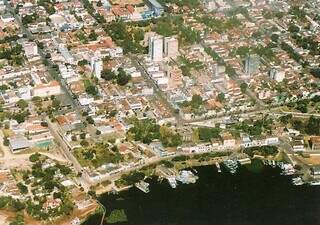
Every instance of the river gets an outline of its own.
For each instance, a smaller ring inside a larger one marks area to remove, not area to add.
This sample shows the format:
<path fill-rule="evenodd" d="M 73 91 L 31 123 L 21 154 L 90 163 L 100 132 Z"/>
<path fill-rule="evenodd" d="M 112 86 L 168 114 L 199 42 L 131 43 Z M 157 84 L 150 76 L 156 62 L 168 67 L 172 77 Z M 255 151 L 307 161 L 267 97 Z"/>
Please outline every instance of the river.
<path fill-rule="evenodd" d="M 146 194 L 135 188 L 122 192 L 117 195 L 105 194 L 100 197 L 100 201 L 106 208 L 109 213 L 115 209 L 123 209 L 127 217 L 127 222 L 114 224 L 121 225 L 217 225 L 316 225 L 320 224 L 320 186 L 306 186 L 308 185 L 296 186 L 292 185 L 290 176 L 280 176 L 280 170 L 276 168 L 266 167 L 257 171 L 244 166 L 240 168 L 236 174 L 232 175 L 225 171 L 219 174 L 214 166 L 196 167 L 199 178 L 195 184 L 191 184 L 185 185 L 180 183 L 176 189 L 172 189 L 166 181 L 159 183 L 155 177 L 147 180 L 150 184 L 150 193 Z M 88 218 L 84 225 L 96 225 L 100 224 L 100 215 L 95 215 Z"/>

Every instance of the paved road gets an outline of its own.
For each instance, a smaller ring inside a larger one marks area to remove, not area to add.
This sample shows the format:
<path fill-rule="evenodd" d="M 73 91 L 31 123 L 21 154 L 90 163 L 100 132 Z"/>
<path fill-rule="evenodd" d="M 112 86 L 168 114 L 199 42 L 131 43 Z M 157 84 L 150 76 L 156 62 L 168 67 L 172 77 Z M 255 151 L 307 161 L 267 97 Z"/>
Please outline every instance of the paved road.
<path fill-rule="evenodd" d="M 48 124 L 48 127 L 55 139 L 59 143 L 60 147 L 59 149 L 61 154 L 67 159 L 71 162 L 77 173 L 81 173 L 81 177 L 79 177 L 79 182 L 86 191 L 88 191 L 93 183 L 92 182 L 89 175 L 86 170 L 83 169 L 83 168 L 77 160 L 73 155 L 70 150 L 71 150 L 70 146 L 68 145 L 66 140 L 64 140 L 64 136 L 61 133 L 56 125 L 52 123 L 50 119 L 46 116 L 46 120 Z"/>

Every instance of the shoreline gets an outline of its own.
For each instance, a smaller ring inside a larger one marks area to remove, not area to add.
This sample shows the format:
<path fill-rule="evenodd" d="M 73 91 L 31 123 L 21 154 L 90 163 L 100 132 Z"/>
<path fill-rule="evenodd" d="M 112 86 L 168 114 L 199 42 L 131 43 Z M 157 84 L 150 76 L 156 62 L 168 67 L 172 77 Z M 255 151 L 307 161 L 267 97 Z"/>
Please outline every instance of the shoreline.
<path fill-rule="evenodd" d="M 186 161 L 176 162 L 174 162 L 175 168 L 179 171 L 184 169 L 191 168 L 190 169 L 198 167 L 207 167 L 211 166 L 215 167 L 216 162 L 221 163 L 230 156 L 224 156 L 222 157 L 215 157 L 207 161 L 203 161 L 199 162 L 199 161 L 190 159 Z M 96 200 L 100 205 L 104 205 L 100 202 L 102 196 L 110 194 L 114 194 L 110 188 L 106 188 L 110 191 L 107 191 L 103 192 L 102 189 L 98 194 L 97 190 Z M 135 186 L 133 185 L 128 185 L 126 186 L 120 187 L 116 193 L 119 194 L 120 192 L 127 191 Z M 92 213 L 87 216 L 82 222 L 81 220 L 81 224 L 83 224 L 92 216 L 102 216 L 102 212 L 98 212 L 96 213 Z M 150 178 L 154 177 L 158 177 L 159 178 L 160 176 L 154 173 L 154 174 L 147 176 L 146 176 L 144 180 Z M 262 162 L 263 159 L 265 159 L 264 157 L 260 158 L 250 157 L 250 160 L 258 160 Z M 246 165 L 241 165 L 244 166 Z"/>

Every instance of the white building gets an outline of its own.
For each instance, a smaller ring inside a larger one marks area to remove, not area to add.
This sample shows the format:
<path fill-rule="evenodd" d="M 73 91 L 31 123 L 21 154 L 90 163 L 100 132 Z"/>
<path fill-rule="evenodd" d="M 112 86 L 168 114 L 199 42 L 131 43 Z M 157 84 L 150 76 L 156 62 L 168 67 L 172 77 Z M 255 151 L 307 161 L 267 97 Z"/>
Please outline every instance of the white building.
<path fill-rule="evenodd" d="M 176 58 L 178 55 L 178 40 L 176 38 L 170 37 L 166 37 L 164 40 L 164 51 L 165 57 L 174 58 Z"/>
<path fill-rule="evenodd" d="M 203 6 L 206 11 L 212 11 L 218 8 L 217 7 L 217 6 L 214 0 L 203 0 Z"/>
<path fill-rule="evenodd" d="M 33 96 L 46 97 L 48 97 L 54 95 L 58 95 L 62 93 L 62 91 L 59 82 L 55 80 L 52 81 L 46 84 L 41 84 L 34 87 L 32 93 L 33 91 Z"/>
<path fill-rule="evenodd" d="M 27 42 L 23 44 L 23 46 L 25 53 L 28 58 L 30 57 L 37 56 L 38 54 L 38 47 L 36 43 L 32 42 Z"/>
<path fill-rule="evenodd" d="M 285 77 L 285 73 L 284 71 L 280 71 L 277 69 L 276 68 L 272 68 L 269 73 L 270 78 L 277 81 L 278 82 L 284 81 L 283 80 Z"/>
<path fill-rule="evenodd" d="M 102 59 L 98 58 L 92 58 L 91 61 L 91 67 L 93 74 L 94 72 L 95 78 L 96 76 L 99 80 L 101 77 L 101 73 L 103 69 L 103 63 Z"/>
<path fill-rule="evenodd" d="M 161 36 L 152 36 L 154 37 L 150 37 L 149 42 L 149 55 L 152 60 L 158 62 L 162 60 L 163 58 L 163 37 Z"/>
<path fill-rule="evenodd" d="M 26 100 L 31 100 L 32 96 L 31 95 L 31 91 L 32 89 L 30 85 L 25 86 L 21 87 L 18 90 L 18 95 L 21 99 Z"/>

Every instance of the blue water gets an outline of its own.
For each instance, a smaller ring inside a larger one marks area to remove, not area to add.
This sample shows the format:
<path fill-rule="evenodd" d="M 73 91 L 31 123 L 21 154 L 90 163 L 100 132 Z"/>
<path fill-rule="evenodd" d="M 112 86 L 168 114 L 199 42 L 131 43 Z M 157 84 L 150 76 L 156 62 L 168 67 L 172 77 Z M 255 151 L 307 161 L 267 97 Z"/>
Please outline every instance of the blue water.
<path fill-rule="evenodd" d="M 213 166 L 197 167 L 199 179 L 196 184 L 188 184 L 190 185 L 179 184 L 177 189 L 172 189 L 166 181 L 159 183 L 156 178 L 149 179 L 150 187 L 150 193 L 146 194 L 134 188 L 116 195 L 106 194 L 100 197 L 100 202 L 105 205 L 109 214 L 114 209 L 124 209 L 129 222 L 116 224 L 151 225 L 244 225 L 316 225 L 320 224 L 320 186 L 293 186 L 291 183 L 291 178 L 287 176 L 281 176 L 279 169 L 269 168 L 265 168 L 258 173 L 251 172 L 243 166 L 236 175 L 232 175 L 226 172 L 220 173 Z M 95 215 L 88 219 L 85 225 L 93 225 L 100 224 L 100 215 Z"/>

